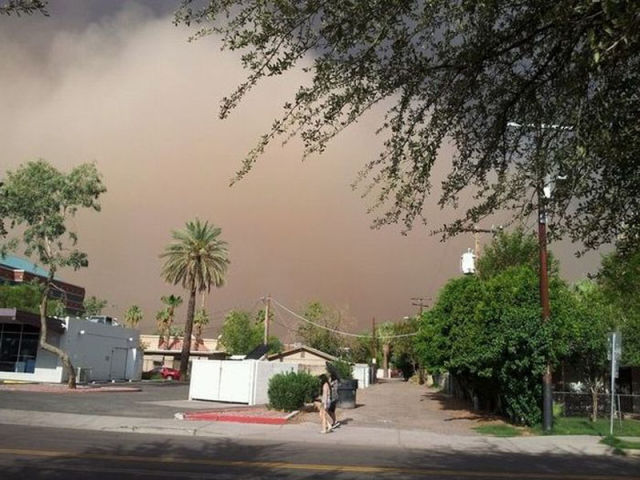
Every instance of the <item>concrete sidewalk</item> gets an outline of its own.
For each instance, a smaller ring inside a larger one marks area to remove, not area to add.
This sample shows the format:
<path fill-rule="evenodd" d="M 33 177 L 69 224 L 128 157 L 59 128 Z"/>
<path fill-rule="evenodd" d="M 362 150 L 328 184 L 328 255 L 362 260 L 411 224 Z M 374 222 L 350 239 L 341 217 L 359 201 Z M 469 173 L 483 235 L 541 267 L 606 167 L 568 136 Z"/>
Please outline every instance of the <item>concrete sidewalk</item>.
<path fill-rule="evenodd" d="M 481 436 L 449 435 L 424 431 L 394 428 L 364 427 L 346 425 L 329 434 L 319 434 L 318 425 L 311 423 L 290 424 L 280 426 L 239 424 L 216 422 L 184 421 L 173 419 L 159 419 L 44 412 L 12 409 L 0 409 L 0 424 L 5 424 L 113 432 L 125 432 L 145 434 L 191 436 L 263 442 L 302 442 L 312 444 L 350 445 L 354 446 L 446 451 L 452 453 L 460 452 L 471 453 L 492 453 L 501 452 L 538 454 L 610 455 L 613 449 L 599 443 L 600 438 L 591 436 L 548 436 L 501 438 Z"/>

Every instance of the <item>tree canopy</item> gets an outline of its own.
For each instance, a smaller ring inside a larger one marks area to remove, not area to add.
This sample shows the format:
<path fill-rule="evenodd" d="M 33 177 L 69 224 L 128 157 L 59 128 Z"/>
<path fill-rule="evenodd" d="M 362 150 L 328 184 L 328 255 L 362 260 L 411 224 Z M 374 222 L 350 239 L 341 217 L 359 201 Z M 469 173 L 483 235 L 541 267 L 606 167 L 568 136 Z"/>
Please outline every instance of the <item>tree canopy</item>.
<path fill-rule="evenodd" d="M 241 61 L 249 76 L 222 102 L 220 116 L 225 119 L 253 86 L 266 77 L 278 76 L 299 68 L 308 73 L 308 79 L 283 106 L 283 112 L 247 156 L 236 177 L 243 177 L 272 140 L 297 136 L 303 141 L 305 155 L 324 151 L 330 141 L 378 103 L 388 110 L 378 129 L 385 142 L 378 158 L 367 159 L 357 180 L 373 198 L 372 208 L 378 212 L 374 225 L 401 222 L 408 229 L 422 216 L 423 206 L 432 189 L 432 169 L 444 144 L 455 146 L 449 173 L 442 185 L 441 206 L 457 205 L 462 193 L 475 199 L 459 219 L 443 227 L 446 235 L 470 228 L 480 219 L 499 210 L 510 209 L 516 218 L 530 216 L 538 207 L 534 190 L 541 189 L 546 178 L 562 177 L 547 204 L 553 237 L 568 235 L 592 249 L 625 233 L 628 241 L 640 238 L 640 125 L 637 114 L 640 109 L 640 3 L 632 0 L 573 0 L 569 2 L 542 0 L 477 2 L 473 1 L 367 0 L 352 2 L 329 0 L 242 1 L 238 0 L 183 0 L 174 21 L 198 27 L 195 38 L 212 33 L 221 36 L 225 48 L 242 53 Z"/>
<path fill-rule="evenodd" d="M 497 232 L 491 243 L 487 245 L 481 255 L 477 260 L 477 269 L 479 274 L 482 279 L 487 279 L 502 272 L 511 266 L 524 265 L 528 265 L 536 271 L 539 271 L 539 253 L 538 240 L 534 234 L 530 233 L 525 233 L 523 228 L 519 227 L 511 231 L 502 230 Z M 554 259 L 553 254 L 549 251 L 548 256 L 549 271 L 553 275 L 557 275 L 558 271 L 558 262 Z"/>
<path fill-rule="evenodd" d="M 245 355 L 264 342 L 264 311 L 260 311 L 254 316 L 249 312 L 233 310 L 226 317 L 222 327 L 220 340 L 227 352 L 233 355 Z M 274 353 L 282 350 L 282 344 L 278 338 L 274 336 L 269 336 L 268 340 L 269 352 Z"/>
<path fill-rule="evenodd" d="M 623 345 L 622 364 L 640 366 L 640 249 L 636 248 L 630 251 L 615 251 L 603 258 L 601 268 L 597 276 L 597 282 L 601 289 L 604 300 L 607 304 L 615 326 L 621 331 Z"/>
<path fill-rule="evenodd" d="M 27 283 L 18 285 L 4 285 L 0 284 L 0 308 L 14 308 L 33 313 L 38 313 L 40 303 L 42 296 L 42 285 L 34 283 Z M 57 299 L 50 299 L 47 303 L 47 316 L 63 316 L 65 312 L 65 307 L 61 300 Z"/>
<path fill-rule="evenodd" d="M 91 296 L 84 299 L 83 305 L 85 317 L 86 316 L 100 315 L 106 306 L 108 305 L 108 301 L 106 299 L 102 299 L 95 296 Z"/>
<path fill-rule="evenodd" d="M 297 329 L 297 337 L 308 346 L 335 356 L 340 356 L 342 348 L 346 345 L 344 338 L 338 334 L 326 329 L 307 322 L 302 322 Z M 339 313 L 334 311 L 317 301 L 313 301 L 308 304 L 302 314 L 303 317 L 315 323 L 334 330 L 339 330 L 341 325 L 341 319 Z"/>
<path fill-rule="evenodd" d="M 48 16 L 47 6 L 48 2 L 47 0 L 8 0 L 5 2 L 3 1 L 0 5 L 0 15 L 14 15 L 18 16 L 25 15 L 31 15 L 35 13 L 39 13 L 45 16 Z"/>
<path fill-rule="evenodd" d="M 444 287 L 432 309 L 422 316 L 416 348 L 424 365 L 432 371 L 449 371 L 454 375 L 465 393 L 478 398 L 483 407 L 507 415 L 514 423 L 537 424 L 541 418 L 542 385 L 540 381 L 548 359 L 554 364 L 568 355 L 571 324 L 579 319 L 574 300 L 567 286 L 555 276 L 551 282 L 552 321 L 541 324 L 537 275 L 530 266 L 511 266 L 487 280 L 472 276 L 453 279 Z"/>
<path fill-rule="evenodd" d="M 102 178 L 94 164 L 82 164 L 71 169 L 68 173 L 62 172 L 44 160 L 39 160 L 27 162 L 14 171 L 8 171 L 4 183 L 0 185 L 0 216 L 3 227 L 9 229 L 7 240 L 0 244 L 0 252 L 9 249 L 17 249 L 20 245 L 25 256 L 33 258 L 48 269 L 48 276 L 43 288 L 39 308 L 41 322 L 40 335 L 40 347 L 60 357 L 67 374 L 70 387 L 75 387 L 75 371 L 68 355 L 62 350 L 46 341 L 47 330 L 46 317 L 49 292 L 58 269 L 68 267 L 79 269 L 88 265 L 87 254 L 77 248 L 77 234 L 68 228 L 69 221 L 81 208 L 100 211 L 99 197 L 106 191 Z"/>
<path fill-rule="evenodd" d="M 137 305 L 131 305 L 125 313 L 124 320 L 126 325 L 131 328 L 136 328 L 143 319 L 144 315 L 142 309 Z"/>

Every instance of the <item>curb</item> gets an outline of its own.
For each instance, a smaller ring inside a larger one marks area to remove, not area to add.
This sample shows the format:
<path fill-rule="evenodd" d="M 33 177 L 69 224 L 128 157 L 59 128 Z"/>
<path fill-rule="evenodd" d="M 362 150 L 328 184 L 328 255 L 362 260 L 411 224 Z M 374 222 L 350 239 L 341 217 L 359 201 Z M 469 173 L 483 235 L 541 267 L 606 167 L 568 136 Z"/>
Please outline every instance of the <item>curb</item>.
<path fill-rule="evenodd" d="M 294 411 L 284 417 L 266 417 L 237 414 L 229 414 L 229 412 L 221 411 L 210 411 L 208 412 L 185 412 L 177 413 L 173 416 L 178 420 L 197 421 L 213 421 L 238 423 L 253 424 L 282 425 L 286 424 L 289 420 L 299 413 L 299 411 Z"/>

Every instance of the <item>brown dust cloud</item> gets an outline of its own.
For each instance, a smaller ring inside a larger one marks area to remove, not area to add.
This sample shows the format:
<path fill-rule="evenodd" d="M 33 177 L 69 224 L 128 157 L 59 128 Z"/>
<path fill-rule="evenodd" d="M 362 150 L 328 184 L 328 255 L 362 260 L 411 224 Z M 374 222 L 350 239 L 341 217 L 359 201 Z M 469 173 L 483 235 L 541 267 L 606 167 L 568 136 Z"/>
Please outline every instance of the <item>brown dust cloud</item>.
<path fill-rule="evenodd" d="M 0 175 L 28 160 L 42 157 L 64 170 L 83 162 L 96 162 L 108 189 L 100 213 L 82 213 L 71 223 L 91 261 L 87 270 L 62 272 L 60 278 L 85 286 L 87 293 L 110 301 L 106 313 L 120 317 L 131 304 L 140 304 L 145 314 L 141 331 L 153 333 L 162 295 L 187 293 L 162 281 L 159 255 L 170 239 L 170 232 L 196 216 L 222 228 L 222 238 L 228 242 L 231 264 L 224 286 L 211 292 L 205 303 L 214 316 L 206 336 L 216 335 L 228 310 L 260 308 L 260 298 L 268 294 L 298 312 L 308 302 L 315 299 L 342 312 L 347 330 L 360 331 L 369 327 L 371 319 L 396 321 L 417 311 L 411 297 L 433 298 L 448 279 L 459 275 L 459 255 L 474 243 L 470 234 L 442 243 L 421 225 L 404 237 L 397 226 L 372 231 L 369 201 L 349 187 L 360 167 L 378 153 L 381 142 L 374 134 L 381 112 L 374 112 L 338 138 L 323 155 L 301 162 L 300 144 L 272 145 L 247 178 L 230 188 L 229 183 L 244 156 L 279 113 L 281 105 L 305 79 L 300 75 L 271 80 L 253 90 L 227 121 L 218 120 L 219 102 L 244 76 L 237 54 L 222 52 L 215 37 L 188 43 L 189 31 L 172 25 L 171 2 L 159 9 L 154 3 L 51 1 L 51 17 L 0 18 Z M 571 244 L 554 248 L 568 280 L 575 280 L 598 267 L 599 254 L 576 260 Z M 435 197 L 428 200 L 424 214 L 434 227 L 454 217 L 456 212 L 439 210 Z M 286 342 L 294 339 L 295 319 L 278 310 L 276 330 Z M 445 170 L 452 151 L 441 152 L 440 175 Z M 176 323 L 180 324 L 187 309 L 183 306 Z"/>

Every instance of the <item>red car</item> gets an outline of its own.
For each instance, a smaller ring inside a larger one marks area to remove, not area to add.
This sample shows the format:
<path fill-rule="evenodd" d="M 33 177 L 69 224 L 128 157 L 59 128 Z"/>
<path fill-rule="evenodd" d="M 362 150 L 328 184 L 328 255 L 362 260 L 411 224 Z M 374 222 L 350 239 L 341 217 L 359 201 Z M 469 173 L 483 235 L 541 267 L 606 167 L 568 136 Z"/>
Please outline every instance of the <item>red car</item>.
<path fill-rule="evenodd" d="M 159 366 L 161 367 L 156 367 L 149 371 L 149 377 L 151 378 L 156 375 L 161 375 L 163 379 L 168 380 L 180 380 L 180 374 L 179 370 L 172 368 L 164 366 Z"/>

